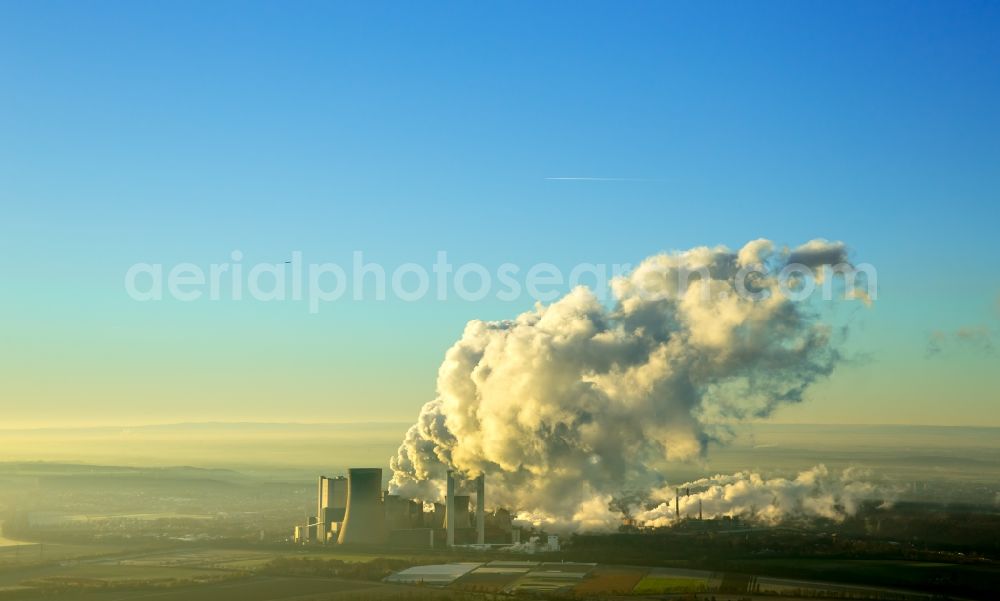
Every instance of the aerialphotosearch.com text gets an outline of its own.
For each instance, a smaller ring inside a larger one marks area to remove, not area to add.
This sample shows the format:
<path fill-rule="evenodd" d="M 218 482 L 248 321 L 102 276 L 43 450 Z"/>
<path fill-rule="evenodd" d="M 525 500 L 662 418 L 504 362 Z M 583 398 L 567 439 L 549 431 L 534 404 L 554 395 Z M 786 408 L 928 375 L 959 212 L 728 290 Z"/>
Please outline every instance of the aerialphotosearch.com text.
<path fill-rule="evenodd" d="M 406 262 L 387 268 L 380 263 L 365 260 L 363 251 L 354 251 L 348 266 L 333 262 L 306 262 L 301 251 L 292 252 L 289 261 L 243 264 L 243 252 L 234 249 L 228 261 L 204 266 L 192 263 L 163 264 L 142 262 L 131 265 L 124 276 L 125 291 L 134 300 L 144 302 L 172 299 L 183 302 L 251 299 L 262 302 L 293 301 L 307 303 L 309 313 L 318 313 L 324 304 L 340 301 L 395 300 L 414 302 L 429 298 L 444 301 L 454 298 L 471 302 L 493 299 L 506 302 L 517 301 L 526 295 L 534 301 L 549 302 L 581 284 L 590 288 L 599 299 L 607 299 L 616 280 L 629 276 L 635 266 L 628 264 L 580 263 L 567 270 L 546 262 L 523 266 L 508 262 L 491 269 L 478 262 L 450 263 L 446 251 L 438 251 L 430 267 L 414 262 Z M 745 267 L 725 277 L 732 282 L 735 294 L 753 300 L 764 300 L 774 293 L 770 287 L 760 288 L 761 277 L 775 278 L 780 293 L 793 300 L 804 300 L 819 291 L 827 301 L 835 296 L 831 277 L 817 277 L 816 266 L 789 264 L 774 273 L 761 266 Z M 877 275 L 872 265 L 845 265 L 819 266 L 848 280 L 843 288 L 848 296 L 870 300 L 876 297 Z M 667 286 L 658 281 L 646 287 L 638 286 L 638 293 L 648 296 L 669 296 L 683 293 L 694 283 L 720 277 L 703 267 L 694 269 L 676 268 L 669 273 L 677 281 Z M 711 287 L 703 286 L 707 301 L 712 293 Z"/>

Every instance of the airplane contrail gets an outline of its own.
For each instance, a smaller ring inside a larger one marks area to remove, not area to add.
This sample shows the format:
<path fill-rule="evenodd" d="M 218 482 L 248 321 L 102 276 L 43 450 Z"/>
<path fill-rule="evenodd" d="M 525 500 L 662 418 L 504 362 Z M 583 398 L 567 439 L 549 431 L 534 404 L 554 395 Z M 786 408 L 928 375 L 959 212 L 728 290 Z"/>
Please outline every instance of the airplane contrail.
<path fill-rule="evenodd" d="M 555 181 L 616 181 L 641 182 L 658 181 L 653 179 L 641 178 L 606 177 L 605 177 L 545 177 L 544 180 Z"/>

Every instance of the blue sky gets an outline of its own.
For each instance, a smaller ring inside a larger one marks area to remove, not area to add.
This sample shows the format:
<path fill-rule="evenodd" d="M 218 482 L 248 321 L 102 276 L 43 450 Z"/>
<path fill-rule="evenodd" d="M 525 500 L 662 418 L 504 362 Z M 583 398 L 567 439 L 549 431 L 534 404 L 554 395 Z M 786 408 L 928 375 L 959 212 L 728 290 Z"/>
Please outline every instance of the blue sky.
<path fill-rule="evenodd" d="M 14 423 L 164 421 L 194 419 L 409 419 L 432 394 L 437 364 L 468 318 L 510 318 L 531 303 L 344 303 L 314 316 L 292 304 L 136 304 L 123 293 L 122 275 L 135 261 L 217 263 L 239 248 L 251 262 L 281 260 L 295 249 L 319 260 L 346 261 L 353 249 L 386 264 L 431 262 L 439 249 L 458 262 L 633 263 L 657 251 L 769 238 L 792 245 L 819 237 L 848 242 L 855 258 L 879 268 L 880 301 L 853 320 L 849 362 L 803 404 L 776 417 L 796 421 L 1000 424 L 995 354 L 957 341 L 932 358 L 925 351 L 930 333 L 979 326 L 997 332 L 1000 275 L 994 243 L 1000 208 L 1000 6 L 987 2 L 548 3 L 132 3 L 8 2 L 0 5 L 0 321 L 0 400 Z M 640 181 L 564 181 L 550 177 L 633 178 Z"/>

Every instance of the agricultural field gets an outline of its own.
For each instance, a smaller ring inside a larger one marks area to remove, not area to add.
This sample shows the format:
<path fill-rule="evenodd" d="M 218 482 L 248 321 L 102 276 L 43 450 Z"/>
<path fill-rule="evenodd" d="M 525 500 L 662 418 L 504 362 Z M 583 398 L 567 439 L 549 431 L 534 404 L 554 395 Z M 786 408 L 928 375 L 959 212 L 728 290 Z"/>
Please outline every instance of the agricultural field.
<path fill-rule="evenodd" d="M 43 552 L 29 561 L 21 554 L 19 563 L 5 563 L 0 553 L 0 600 L 29 599 L 41 592 L 56 593 L 59 601 L 127 601 L 151 594 L 159 601 L 246 599 L 250 601 L 278 601 L 291 597 L 334 599 L 413 601 L 420 599 L 465 599 L 500 593 L 568 593 L 579 596 L 650 596 L 707 593 L 712 595 L 770 593 L 787 595 L 846 594 L 856 598 L 877 598 L 889 589 L 838 580 L 834 575 L 855 567 L 855 573 L 887 574 L 936 573 L 959 568 L 970 577 L 978 574 L 977 566 L 887 561 L 822 560 L 803 567 L 803 560 L 749 560 L 725 573 L 679 568 L 517 560 L 489 561 L 485 556 L 454 553 L 394 554 L 323 548 L 267 546 L 224 547 L 194 544 L 167 546 L 66 546 L 44 544 Z M 922 600 L 930 597 L 915 593 L 904 598 Z M 809 570 L 826 572 L 813 578 Z M 921 590 L 918 586 L 900 587 Z"/>
<path fill-rule="evenodd" d="M 240 550 L 220 549 L 194 549 L 162 552 L 118 561 L 119 565 L 173 567 L 190 567 L 235 570 L 248 570 L 264 565 L 275 557 L 275 553 Z"/>
<path fill-rule="evenodd" d="M 693 593 L 708 592 L 708 581 L 699 579 L 666 577 L 646 576 L 635 587 L 633 592 L 640 595 L 645 594 L 662 594 Z"/>
<path fill-rule="evenodd" d="M 686 595 L 704 593 L 714 595 L 778 594 L 785 597 L 802 595 L 812 598 L 819 596 L 845 596 L 858 599 L 896 598 L 917 601 L 929 601 L 933 596 L 918 592 L 918 586 L 909 591 L 877 587 L 843 584 L 818 580 L 814 581 L 758 576 L 737 572 L 715 572 L 692 569 L 579 563 L 544 563 L 496 561 L 471 569 L 468 564 L 443 564 L 412 567 L 390 576 L 387 581 L 420 585 L 470 593 L 542 594 L 547 593 L 569 594 L 577 597 L 606 596 L 642 598 L 665 595 Z M 438 577 L 450 573 L 448 578 Z"/>
<path fill-rule="evenodd" d="M 207 582 L 227 578 L 231 573 L 226 571 L 208 569 L 127 565 L 117 564 L 79 564 L 74 566 L 63 567 L 55 574 L 23 580 L 22 584 L 30 586 L 52 583 L 77 581 L 90 583 L 96 585 L 101 584 L 114 585 L 127 583 L 173 581 Z"/>
<path fill-rule="evenodd" d="M 584 595 L 593 594 L 607 594 L 626 595 L 631 593 L 639 582 L 645 578 L 649 570 L 645 568 L 635 568 L 612 566 L 599 566 L 574 589 L 575 593 Z"/>
<path fill-rule="evenodd" d="M 331 559 L 353 563 L 362 563 L 371 561 L 375 559 L 387 559 L 412 560 L 418 563 L 421 559 L 426 563 L 438 558 L 433 555 L 423 556 L 419 553 L 398 553 L 373 551 L 369 552 L 362 552 L 354 550 L 345 550 L 335 547 L 320 547 L 314 548 L 303 547 L 293 550 L 271 552 L 272 557 L 298 558 Z"/>
<path fill-rule="evenodd" d="M 112 555 L 123 552 L 125 548 L 118 545 L 74 544 L 36 544 L 32 543 L 13 547 L 0 547 L 0 582 L 5 571 L 16 569 L 22 570 L 38 566 L 46 566 L 55 563 L 64 563 Z"/>
<path fill-rule="evenodd" d="M 461 590 L 468 591 L 496 593 L 503 590 L 529 571 L 529 568 L 507 567 L 495 567 L 485 566 L 462 576 L 453 583 L 452 587 Z"/>
<path fill-rule="evenodd" d="M 82 589 L 172 585 L 180 583 L 206 583 L 239 577 L 238 573 L 230 571 L 194 568 L 141 565 L 122 565 L 114 562 L 68 561 L 44 565 L 24 567 L 20 566 L 0 570 L 0 590 L 16 587 L 32 587 L 45 590 L 76 588 Z"/>
<path fill-rule="evenodd" d="M 723 579 L 718 575 L 705 571 L 674 568 L 655 568 L 650 570 L 648 575 L 637 584 L 633 591 L 637 594 L 655 594 L 688 593 L 719 591 Z"/>
<path fill-rule="evenodd" d="M 538 562 L 493 561 L 468 573 L 456 580 L 452 587 L 458 590 L 494 593 L 501 592 L 537 566 Z"/>
<path fill-rule="evenodd" d="M 153 595 L 158 601 L 217 600 L 277 600 L 322 594 L 324 599 L 415 599 L 416 589 L 362 579 L 352 580 L 331 574 L 297 575 L 267 572 L 274 561 L 293 560 L 293 565 L 318 566 L 334 563 L 362 565 L 387 561 L 379 555 L 363 553 L 332 553 L 309 549 L 225 548 L 191 545 L 151 549 L 138 544 L 129 551 L 116 546 L 76 548 L 84 557 L 53 560 L 49 551 L 57 545 L 45 545 L 45 558 L 0 567 L 0 600 L 35 599 L 42 593 L 60 601 L 121 601 Z M 437 590 L 419 598 L 438 598 L 443 591 Z M 366 591 L 361 598 L 359 591 Z"/>
<path fill-rule="evenodd" d="M 57 601 L 146 601 L 152 598 L 158 601 L 301 601 L 307 599 L 321 599 L 325 601 L 442 601 L 455 599 L 454 595 L 439 589 L 422 589 L 372 582 L 325 579 L 252 577 L 237 580 L 192 586 L 180 586 L 152 591 L 148 588 L 132 590 L 78 591 L 68 592 L 52 598 Z M 20 597 L 4 597 L 0 592 L 0 599 L 19 599 Z"/>
<path fill-rule="evenodd" d="M 519 593 L 528 592 L 570 591 L 580 584 L 594 568 L 597 564 L 583 563 L 542 563 L 530 569 L 504 588 L 505 592 Z"/>

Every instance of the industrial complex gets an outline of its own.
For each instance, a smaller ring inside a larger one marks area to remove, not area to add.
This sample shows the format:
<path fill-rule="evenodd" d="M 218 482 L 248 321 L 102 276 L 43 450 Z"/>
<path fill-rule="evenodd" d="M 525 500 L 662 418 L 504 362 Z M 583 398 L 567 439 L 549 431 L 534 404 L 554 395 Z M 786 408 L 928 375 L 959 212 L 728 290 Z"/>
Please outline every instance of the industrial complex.
<path fill-rule="evenodd" d="M 388 545 L 411 548 L 431 548 L 443 546 L 506 546 L 520 543 L 521 530 L 513 525 L 510 512 L 500 507 L 487 514 L 485 507 L 485 476 L 481 475 L 470 481 L 461 480 L 450 470 L 447 475 L 445 504 L 436 503 L 426 508 L 423 503 L 391 494 L 382 489 L 382 468 L 350 468 L 347 476 L 332 477 L 320 476 L 318 482 L 316 514 L 308 518 L 305 524 L 295 527 L 294 541 L 298 543 Z M 460 488 L 472 488 L 473 496 L 457 493 Z M 474 496 L 475 508 L 470 507 Z"/>
<path fill-rule="evenodd" d="M 399 548 L 422 549 L 459 546 L 486 547 L 519 546 L 521 551 L 559 550 L 559 536 L 531 536 L 513 523 L 511 512 L 503 507 L 486 512 L 484 474 L 467 481 L 452 471 L 447 472 L 445 502 L 429 504 L 392 494 L 382 488 L 382 468 L 350 468 L 346 476 L 319 476 L 315 515 L 308 516 L 304 524 L 295 527 L 293 541 L 300 544 L 340 544 L 387 545 Z M 741 526 L 739 518 L 728 517 L 703 521 L 701 501 L 698 502 L 697 519 L 693 515 L 681 516 L 680 498 L 691 496 L 691 488 L 678 489 L 673 504 L 673 527 L 688 529 L 724 529 Z M 654 527 L 646 526 L 627 516 L 623 516 L 620 531 L 627 532 L 654 531 Z"/>

